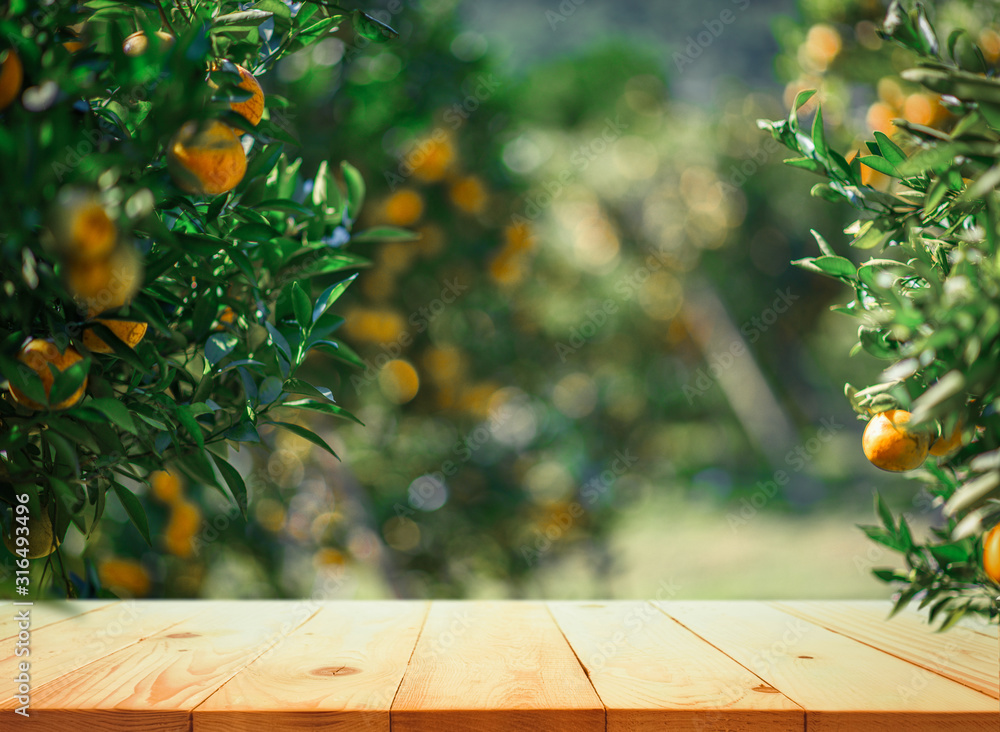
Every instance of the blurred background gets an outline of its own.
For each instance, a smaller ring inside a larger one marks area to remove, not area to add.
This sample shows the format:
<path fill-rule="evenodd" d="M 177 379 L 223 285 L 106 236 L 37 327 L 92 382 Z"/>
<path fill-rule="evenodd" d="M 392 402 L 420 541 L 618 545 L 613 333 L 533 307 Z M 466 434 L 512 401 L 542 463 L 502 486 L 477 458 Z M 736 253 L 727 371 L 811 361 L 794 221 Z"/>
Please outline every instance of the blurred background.
<path fill-rule="evenodd" d="M 314 171 L 319 158 L 347 159 L 362 171 L 369 187 L 362 225 L 389 224 L 417 230 L 421 240 L 380 244 L 345 301 L 343 335 L 356 349 L 341 362 L 320 356 L 306 368 L 365 423 L 313 421 L 341 457 L 340 463 L 288 432 L 266 435 L 264 445 L 236 456 L 252 492 L 248 522 L 211 490 L 185 484 L 183 499 L 146 497 L 158 551 L 149 552 L 122 513 L 88 550 L 106 587 L 121 595 L 172 597 L 861 598 L 888 594 L 869 570 L 893 563 L 854 526 L 871 522 L 876 488 L 920 530 L 936 518 L 922 510 L 915 484 L 871 467 L 860 450 L 861 428 L 843 396 L 843 382 L 873 383 L 882 367 L 867 355 L 849 356 L 857 325 L 829 308 L 852 294 L 789 264 L 817 252 L 812 227 L 843 252 L 848 211 L 809 196 L 813 175 L 780 164 L 787 155 L 756 128 L 755 119 L 784 116 L 797 90 L 818 87 L 832 139 L 847 152 L 900 116 L 932 126 L 942 120 L 938 102 L 898 79 L 909 55 L 884 45 L 874 31 L 886 8 L 876 0 L 708 0 L 672 3 L 517 0 L 506 2 L 371 0 L 365 8 L 401 33 L 386 45 L 369 44 L 348 30 L 282 62 L 262 83 L 269 96 L 293 99 L 294 106 L 269 113 L 300 140 L 303 171 Z M 1000 35 L 975 20 L 975 4 L 955 0 L 938 11 L 981 31 L 982 46 L 1000 54 Z M 62 550 L 83 552 L 82 537 L 69 535 Z"/>

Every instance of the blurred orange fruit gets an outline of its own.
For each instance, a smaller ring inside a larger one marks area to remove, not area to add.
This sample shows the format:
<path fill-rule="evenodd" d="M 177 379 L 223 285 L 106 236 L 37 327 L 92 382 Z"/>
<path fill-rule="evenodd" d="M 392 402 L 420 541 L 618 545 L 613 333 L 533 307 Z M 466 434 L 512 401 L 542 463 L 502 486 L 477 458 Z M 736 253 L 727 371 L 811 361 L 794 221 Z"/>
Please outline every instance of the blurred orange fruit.
<path fill-rule="evenodd" d="M 104 587 L 121 594 L 132 597 L 141 597 L 148 594 L 151 584 L 149 574 L 140 562 L 130 559 L 109 559 L 101 562 L 98 567 L 98 575 Z"/>
<path fill-rule="evenodd" d="M 19 57 L 13 48 L 7 50 L 5 56 L 0 64 L 0 110 L 4 109 L 16 99 L 20 93 L 23 81 L 23 66 Z"/>
<path fill-rule="evenodd" d="M 897 130 L 893 120 L 899 116 L 894 110 L 887 105 L 881 102 L 876 102 L 869 107 L 866 118 L 867 126 L 874 131 L 879 131 L 891 136 Z"/>
<path fill-rule="evenodd" d="M 908 411 L 896 409 L 878 413 L 870 420 L 864 431 L 862 439 L 864 453 L 871 463 L 881 469 L 894 472 L 913 470 L 923 463 L 929 453 L 929 439 L 927 433 L 910 431 L 906 426 L 912 417 Z"/>
<path fill-rule="evenodd" d="M 413 173 L 418 179 L 428 182 L 435 182 L 443 179 L 455 160 L 455 152 L 453 144 L 448 136 L 442 138 L 428 138 L 418 143 L 410 157 L 412 161 Z"/>
<path fill-rule="evenodd" d="M 141 285 L 142 273 L 142 263 L 140 255 L 131 245 L 117 247 L 108 258 L 91 261 L 69 261 L 64 273 L 67 288 L 80 305 L 85 307 L 89 317 L 113 308 L 121 307 L 129 303 Z"/>
<path fill-rule="evenodd" d="M 164 532 L 164 542 L 168 552 L 182 558 L 189 557 L 193 552 L 192 540 L 200 529 L 202 514 L 196 505 L 186 500 L 179 500 L 172 505 L 170 518 Z"/>
<path fill-rule="evenodd" d="M 476 176 L 469 176 L 458 179 L 449 189 L 449 196 L 453 204 L 460 209 L 470 214 L 478 214 L 485 208 L 487 200 L 487 192 L 481 181 Z"/>
<path fill-rule="evenodd" d="M 412 400 L 416 395 L 419 389 L 419 377 L 414 367 L 407 361 L 400 359 L 395 359 L 385 364 L 378 374 L 378 383 L 383 394 L 392 402 L 396 404 L 403 404 Z"/>
<path fill-rule="evenodd" d="M 218 120 L 213 120 L 200 124 L 195 121 L 186 122 L 170 141 L 167 154 L 168 169 L 175 183 L 186 192 L 207 195 L 216 195 L 230 191 L 238 185 L 245 174 L 247 166 L 246 156 L 238 134 L 234 129 Z"/>
<path fill-rule="evenodd" d="M 126 37 L 123 43 L 123 50 L 126 55 L 132 57 L 136 57 L 145 53 L 149 47 L 149 37 L 142 31 L 138 31 Z M 160 40 L 164 48 L 168 48 L 173 45 L 176 39 L 173 35 L 164 31 L 156 31 L 155 34 Z"/>
<path fill-rule="evenodd" d="M 46 397 L 50 395 L 55 377 L 49 367 L 50 363 L 60 373 L 83 359 L 80 353 L 70 345 L 62 354 L 52 340 L 35 338 L 29 341 L 23 346 L 18 356 L 18 360 L 26 365 L 37 374 L 42 383 Z M 83 381 L 77 390 L 66 399 L 48 407 L 54 410 L 66 409 L 74 405 L 82 399 L 87 383 L 87 377 Z M 10 391 L 15 400 L 29 408 L 36 410 L 45 409 L 43 405 L 31 399 L 17 388 L 12 386 Z"/>
<path fill-rule="evenodd" d="M 809 29 L 807 33 L 804 47 L 807 57 L 821 70 L 825 70 L 842 49 L 842 40 L 838 31 L 830 25 L 824 24 L 816 24 Z"/>
<path fill-rule="evenodd" d="M 78 262 L 89 262 L 103 259 L 109 256 L 116 245 L 118 237 L 117 227 L 108 215 L 98 196 L 92 192 L 71 188 L 60 191 L 51 215 L 51 229 L 58 249 L 65 258 Z"/>
<path fill-rule="evenodd" d="M 1000 523 L 991 529 L 987 534 L 984 540 L 983 561 L 983 566 L 986 574 L 995 583 L 1000 584 Z"/>
<path fill-rule="evenodd" d="M 146 322 L 103 319 L 97 319 L 96 322 L 108 328 L 122 341 L 132 349 L 143 339 L 149 326 Z M 83 332 L 83 344 L 90 350 L 97 353 L 112 353 L 114 349 L 89 328 Z"/>
<path fill-rule="evenodd" d="M 150 474 L 149 481 L 151 491 L 155 498 L 165 503 L 172 504 L 182 497 L 182 485 L 178 476 L 166 470 L 157 470 Z"/>
<path fill-rule="evenodd" d="M 387 223 L 398 226 L 408 226 L 417 222 L 423 214 L 424 202 L 419 193 L 409 188 L 403 188 L 391 195 L 386 201 L 383 207 L 383 212 Z"/>
<path fill-rule="evenodd" d="M 26 557 L 32 559 L 43 558 L 54 552 L 61 542 L 58 537 L 54 536 L 53 524 L 46 508 L 42 507 L 38 513 L 30 515 L 28 519 L 28 534 L 24 535 L 28 540 Z M 13 531 L 16 524 L 12 521 L 10 528 L 12 533 L 3 533 L 3 543 L 11 553 L 20 555 L 17 543 L 17 536 Z"/>
<path fill-rule="evenodd" d="M 963 442 L 962 427 L 960 422 L 948 437 L 940 436 L 933 442 L 929 449 L 929 454 L 938 457 L 945 456 L 961 447 Z"/>

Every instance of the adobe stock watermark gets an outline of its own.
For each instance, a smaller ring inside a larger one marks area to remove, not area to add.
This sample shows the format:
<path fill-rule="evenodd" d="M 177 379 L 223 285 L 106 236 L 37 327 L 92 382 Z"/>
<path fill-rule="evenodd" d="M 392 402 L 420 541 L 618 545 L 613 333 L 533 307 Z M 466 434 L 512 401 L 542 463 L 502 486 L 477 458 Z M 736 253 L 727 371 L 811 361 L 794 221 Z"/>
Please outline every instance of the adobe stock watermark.
<path fill-rule="evenodd" d="M 457 277 L 450 281 L 446 279 L 438 296 L 426 304 L 413 311 L 407 321 L 416 335 L 425 332 L 434 320 L 469 289 L 469 285 L 461 283 Z M 380 344 L 381 353 L 373 358 L 362 359 L 366 370 L 361 374 L 352 374 L 351 383 L 357 393 L 377 379 L 379 370 L 391 361 L 399 357 L 414 341 L 414 336 L 410 330 L 404 330 L 394 341 Z"/>
<path fill-rule="evenodd" d="M 631 454 L 629 450 L 615 452 L 615 456 L 606 469 L 583 485 L 580 492 L 580 500 L 575 501 L 550 519 L 544 529 L 532 528 L 535 536 L 532 546 L 525 544 L 520 547 L 520 553 L 528 565 L 532 566 L 586 513 L 586 507 L 592 506 L 617 480 L 622 475 L 632 468 L 638 461 L 638 457 Z"/>
<path fill-rule="evenodd" d="M 833 439 L 834 435 L 844 429 L 844 425 L 839 423 L 832 417 L 825 417 L 820 420 L 820 426 L 812 437 L 788 451 L 783 459 L 788 469 L 778 469 L 773 474 L 771 480 L 757 482 L 755 491 L 748 497 L 742 497 L 739 502 L 740 506 L 738 510 L 727 513 L 727 522 L 732 532 L 736 533 L 759 513 L 761 509 L 778 493 L 779 489 L 790 482 L 792 475 L 799 473 L 814 460 L 817 454 Z"/>
<path fill-rule="evenodd" d="M 550 26 L 550 29 L 554 31 L 560 23 L 566 22 L 586 0 L 561 0 L 556 8 L 546 10 L 545 15 L 546 19 Z"/>
<path fill-rule="evenodd" d="M 728 179 L 718 182 L 724 195 L 731 195 L 735 193 L 766 164 L 773 154 L 782 149 L 781 143 L 769 136 L 759 147 L 746 157 L 738 165 L 734 163 L 730 166 Z"/>
<path fill-rule="evenodd" d="M 682 51 L 674 53 L 673 60 L 676 67 L 679 71 L 694 63 L 715 40 L 719 38 L 727 27 L 736 21 L 738 14 L 729 8 L 721 10 L 718 17 L 703 22 L 704 30 L 686 38 L 686 45 Z M 751 0 L 731 0 L 732 5 L 741 13 L 749 7 Z"/>
<path fill-rule="evenodd" d="M 639 266 L 619 278 L 613 287 L 618 299 L 607 298 L 596 308 L 589 307 L 584 318 L 578 325 L 571 328 L 567 341 L 558 341 L 553 345 L 562 363 L 586 345 L 609 320 L 610 316 L 618 313 L 619 303 L 631 300 L 653 273 L 667 265 L 664 251 L 654 250 L 644 258 Z"/>
<path fill-rule="evenodd" d="M 689 405 L 713 388 L 723 373 L 732 368 L 736 361 L 748 352 L 743 340 L 734 339 L 726 350 L 713 353 L 707 365 L 697 370 L 692 381 L 684 385 L 682 389 Z M 752 317 L 741 325 L 740 332 L 751 344 L 755 343 L 800 297 L 791 293 L 790 287 L 783 290 L 779 289 L 774 292 L 776 296 L 772 303 L 757 316 Z"/>

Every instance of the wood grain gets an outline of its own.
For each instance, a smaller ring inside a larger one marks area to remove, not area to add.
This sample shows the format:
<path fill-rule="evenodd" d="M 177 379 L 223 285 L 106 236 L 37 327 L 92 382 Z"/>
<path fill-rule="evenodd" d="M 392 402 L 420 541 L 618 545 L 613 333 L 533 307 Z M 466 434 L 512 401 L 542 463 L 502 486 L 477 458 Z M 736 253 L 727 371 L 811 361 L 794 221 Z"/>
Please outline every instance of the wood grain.
<path fill-rule="evenodd" d="M 784 732 L 803 731 L 806 717 L 803 709 L 746 669 L 674 621 L 648 602 L 625 602 L 550 602 L 547 606 L 582 664 L 607 711 L 607 732 L 649 732 L 666 729 L 687 732 L 722 729 L 737 732 L 751 732 L 762 729 Z"/>
<path fill-rule="evenodd" d="M 429 606 L 426 602 L 393 601 L 373 602 L 345 601 L 326 605 L 271 652 L 265 653 L 234 676 L 194 710 L 193 732 L 291 732 L 325 729 L 335 726 L 356 730 L 389 730 L 390 708 L 414 648 Z"/>
<path fill-rule="evenodd" d="M 20 661 L 29 661 L 32 690 L 36 691 L 60 677 L 178 623 L 197 613 L 197 605 L 189 602 L 130 602 L 104 603 L 87 612 L 32 630 L 28 657 L 17 657 L 13 644 L 0 645 L 0 679 L 14 679 Z M 6 719 L 11 710 L 19 704 L 12 698 L 6 695 L 0 700 L 0 719 Z"/>
<path fill-rule="evenodd" d="M 898 615 L 889 621 L 885 619 L 884 607 L 799 601 L 795 602 L 784 601 L 771 603 L 774 607 L 879 649 L 995 698 L 1000 698 L 1000 663 L 997 656 L 997 641 L 965 627 L 955 627 L 943 634 L 937 634 L 922 618 L 911 615 Z"/>
<path fill-rule="evenodd" d="M 0 603 L 0 651 L 4 648 L 3 643 L 17 635 L 17 620 L 15 616 L 21 609 L 30 611 L 31 629 L 36 630 L 46 626 L 73 618 L 119 602 L 115 600 L 72 600 L 70 601 L 39 601 L 30 606 L 14 606 L 12 602 L 8 601 Z"/>
<path fill-rule="evenodd" d="M 279 644 L 319 609 L 315 603 L 284 601 L 211 601 L 191 603 L 194 616 L 33 689 L 30 720 L 23 720 L 8 712 L 3 715 L 4 729 L 24 729 L 33 732 L 64 732 L 68 728 L 78 728 L 77 715 L 84 709 L 91 727 L 125 732 L 129 730 L 155 730 L 159 732 L 189 732 L 191 711 L 245 666 L 272 647 Z"/>
<path fill-rule="evenodd" d="M 538 732 L 544 730 L 565 730 L 575 732 L 603 732 L 605 724 L 604 708 L 583 670 L 544 604 L 532 602 L 472 602 L 436 601 L 432 606 L 391 710 L 392 732 Z"/>
<path fill-rule="evenodd" d="M 807 710 L 806 720 L 808 732 L 824 732 L 872 729 L 881 732 L 972 732 L 979 729 L 994 732 L 1000 727 L 1000 712 L 994 699 L 934 673 L 762 603 L 746 602 L 669 602 L 657 603 L 667 614 L 725 653 Z"/>

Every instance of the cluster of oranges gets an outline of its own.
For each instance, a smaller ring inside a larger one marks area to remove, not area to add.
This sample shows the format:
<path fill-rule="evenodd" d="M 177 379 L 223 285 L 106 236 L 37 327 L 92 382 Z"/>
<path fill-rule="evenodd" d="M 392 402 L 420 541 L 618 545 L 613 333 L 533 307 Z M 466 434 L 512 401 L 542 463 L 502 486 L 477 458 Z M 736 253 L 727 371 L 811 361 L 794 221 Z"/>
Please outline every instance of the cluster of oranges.
<path fill-rule="evenodd" d="M 913 430 L 908 427 L 912 414 L 906 410 L 894 409 L 875 414 L 868 423 L 862 437 L 863 449 L 866 456 L 876 467 L 884 470 L 898 472 L 913 470 L 922 465 L 928 456 L 944 457 L 950 455 L 963 446 L 963 432 L 961 423 L 950 434 L 934 437 L 929 431 Z M 987 532 L 983 547 L 983 565 L 986 573 L 995 583 L 1000 584 L 1000 523 Z"/>
<path fill-rule="evenodd" d="M 167 149 L 167 168 L 175 183 L 186 192 L 201 195 L 217 195 L 230 191 L 242 181 L 247 169 L 247 161 L 239 130 L 219 120 L 209 120 L 202 123 L 191 121 L 185 123 L 169 142 Z M 227 63 L 213 65 L 210 71 L 233 70 L 241 77 L 238 87 L 250 93 L 250 99 L 231 103 L 230 107 L 253 125 L 257 125 L 264 112 L 264 95 L 261 86 L 251 72 L 241 66 Z M 140 30 L 128 37 L 122 45 L 127 56 L 140 56 L 148 50 L 151 40 Z M 174 43 L 174 36 L 160 30 L 156 34 L 162 46 L 169 47 Z M 215 83 L 209 79 L 208 84 L 215 88 Z"/>
<path fill-rule="evenodd" d="M 182 480 L 175 474 L 162 469 L 149 475 L 149 482 L 153 496 L 158 500 L 168 505 L 170 512 L 170 517 L 163 535 L 164 544 L 168 552 L 176 556 L 184 558 L 189 557 L 193 551 L 193 539 L 201 527 L 202 516 L 198 506 L 184 498 Z"/>
<path fill-rule="evenodd" d="M 120 597 L 143 597 L 149 593 L 151 586 L 150 576 L 145 567 L 139 561 L 132 559 L 110 558 L 101 562 L 98 567 L 98 573 L 102 586 L 113 591 Z"/>

